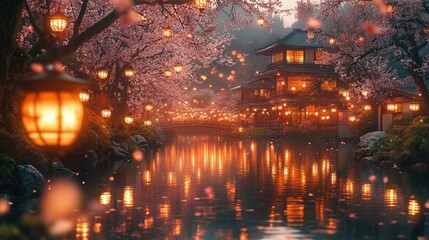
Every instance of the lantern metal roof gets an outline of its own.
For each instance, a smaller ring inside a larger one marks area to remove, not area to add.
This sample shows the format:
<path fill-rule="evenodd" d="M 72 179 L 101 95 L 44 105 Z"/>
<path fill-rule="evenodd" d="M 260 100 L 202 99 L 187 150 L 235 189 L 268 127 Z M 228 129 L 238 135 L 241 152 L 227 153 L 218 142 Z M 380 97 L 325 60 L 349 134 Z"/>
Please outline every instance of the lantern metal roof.
<path fill-rule="evenodd" d="M 31 91 L 38 91 L 42 90 L 45 91 L 59 91 L 63 90 L 72 91 L 78 91 L 89 82 L 84 79 L 79 78 L 72 76 L 67 73 L 59 71 L 52 67 L 47 67 L 45 71 L 31 76 L 26 76 L 18 79 L 17 81 L 24 90 Z"/>

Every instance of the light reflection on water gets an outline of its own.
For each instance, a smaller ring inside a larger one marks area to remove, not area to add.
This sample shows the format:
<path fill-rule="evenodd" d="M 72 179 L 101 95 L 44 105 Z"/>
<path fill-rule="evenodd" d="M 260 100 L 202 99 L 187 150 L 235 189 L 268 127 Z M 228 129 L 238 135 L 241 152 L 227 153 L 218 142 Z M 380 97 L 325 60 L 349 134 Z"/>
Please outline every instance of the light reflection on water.
<path fill-rule="evenodd" d="M 100 204 L 108 206 L 105 213 L 80 220 L 76 229 L 76 237 L 94 239 L 299 239 L 360 239 L 366 237 L 374 239 L 394 239 L 408 234 L 412 225 L 422 210 L 418 199 L 401 191 L 399 175 L 383 173 L 370 167 L 359 166 L 352 160 L 351 145 L 340 145 L 338 150 L 330 147 L 324 148 L 312 145 L 263 142 L 248 140 L 224 140 L 218 137 L 200 136 L 179 136 L 170 143 L 164 146 L 149 160 L 140 164 L 131 164 L 115 178 L 115 182 L 100 187 L 98 197 Z M 382 180 L 387 174 L 390 180 L 385 184 Z"/>

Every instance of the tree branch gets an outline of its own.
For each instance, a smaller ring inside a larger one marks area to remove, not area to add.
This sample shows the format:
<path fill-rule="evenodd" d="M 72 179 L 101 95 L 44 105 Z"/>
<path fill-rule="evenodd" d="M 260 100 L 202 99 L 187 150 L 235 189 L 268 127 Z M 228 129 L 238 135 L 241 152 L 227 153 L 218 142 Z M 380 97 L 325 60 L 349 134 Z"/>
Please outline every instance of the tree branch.
<path fill-rule="evenodd" d="M 31 11 L 27 1 L 25 1 L 25 9 L 29 17 L 29 19 L 33 27 L 36 32 L 36 34 L 37 32 L 42 39 L 43 37 L 43 33 L 41 29 L 37 25 L 34 17 Z"/>
<path fill-rule="evenodd" d="M 54 60 L 58 60 L 63 58 L 69 55 L 74 52 L 83 44 L 103 31 L 117 20 L 121 15 L 118 11 L 114 10 L 99 21 L 87 29 L 77 36 L 71 38 L 68 44 L 55 49 L 52 49 L 45 53 L 37 57 L 32 61 L 36 62 L 50 62 Z"/>
<path fill-rule="evenodd" d="M 82 5 L 78 16 L 74 24 L 73 35 L 73 36 L 77 36 L 79 33 L 79 29 L 84 16 L 87 8 L 88 2 L 90 0 L 83 0 L 82 3 Z"/>

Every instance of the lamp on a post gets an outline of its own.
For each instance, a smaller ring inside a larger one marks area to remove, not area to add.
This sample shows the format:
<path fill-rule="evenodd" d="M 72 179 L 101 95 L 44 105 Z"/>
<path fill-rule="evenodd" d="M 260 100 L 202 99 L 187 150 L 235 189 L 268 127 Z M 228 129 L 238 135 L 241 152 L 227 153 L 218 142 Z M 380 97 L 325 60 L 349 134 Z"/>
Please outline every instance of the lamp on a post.
<path fill-rule="evenodd" d="M 84 109 L 79 97 L 79 93 L 86 84 L 86 80 L 74 77 L 60 70 L 52 65 L 47 65 L 44 71 L 40 73 L 19 80 L 19 83 L 25 91 L 25 95 L 21 110 L 23 126 L 31 141 L 44 150 L 49 154 L 57 154 L 73 143 L 76 139 L 82 127 Z"/>
<path fill-rule="evenodd" d="M 65 29 L 67 25 L 68 21 L 66 16 L 62 13 L 61 12 L 57 12 L 54 14 L 49 16 L 49 25 L 53 33 L 62 33 Z"/>

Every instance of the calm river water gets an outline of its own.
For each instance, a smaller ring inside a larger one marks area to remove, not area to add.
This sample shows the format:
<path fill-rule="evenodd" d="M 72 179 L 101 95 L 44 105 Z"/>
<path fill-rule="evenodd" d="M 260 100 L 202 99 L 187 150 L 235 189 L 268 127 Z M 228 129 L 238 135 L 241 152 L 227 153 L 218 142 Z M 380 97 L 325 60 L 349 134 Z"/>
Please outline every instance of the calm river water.
<path fill-rule="evenodd" d="M 384 170 L 372 165 L 355 162 L 352 156 L 353 144 L 348 143 L 319 145 L 312 143 L 296 143 L 224 139 L 214 136 L 186 136 L 180 135 L 168 142 L 150 158 L 141 163 L 130 163 L 116 175 L 114 182 L 105 181 L 89 194 L 106 208 L 101 214 L 90 214 L 79 219 L 76 228 L 76 239 L 284 239 L 408 239 L 417 232 L 429 238 L 429 209 L 425 208 L 429 182 L 415 181 L 393 169 Z"/>

